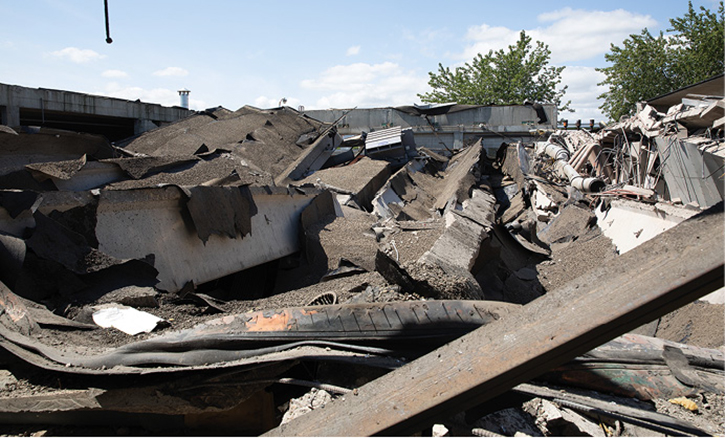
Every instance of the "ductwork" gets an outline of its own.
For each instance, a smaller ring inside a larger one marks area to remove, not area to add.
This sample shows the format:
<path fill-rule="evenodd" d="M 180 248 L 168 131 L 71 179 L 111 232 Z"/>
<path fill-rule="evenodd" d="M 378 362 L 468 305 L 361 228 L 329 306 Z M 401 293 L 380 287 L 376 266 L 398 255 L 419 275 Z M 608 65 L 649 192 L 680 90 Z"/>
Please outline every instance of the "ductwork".
<path fill-rule="evenodd" d="M 568 162 L 570 156 L 567 150 L 549 141 L 543 146 L 542 153 L 547 155 L 555 160 L 554 166 L 561 178 L 566 177 L 570 182 L 571 186 L 581 191 L 590 193 L 603 191 L 605 184 L 601 179 L 593 177 L 585 177 L 579 174 Z"/>
<path fill-rule="evenodd" d="M 548 142 L 544 145 L 543 152 L 555 160 L 559 160 L 568 161 L 570 158 L 569 152 L 565 149 L 551 142 Z"/>

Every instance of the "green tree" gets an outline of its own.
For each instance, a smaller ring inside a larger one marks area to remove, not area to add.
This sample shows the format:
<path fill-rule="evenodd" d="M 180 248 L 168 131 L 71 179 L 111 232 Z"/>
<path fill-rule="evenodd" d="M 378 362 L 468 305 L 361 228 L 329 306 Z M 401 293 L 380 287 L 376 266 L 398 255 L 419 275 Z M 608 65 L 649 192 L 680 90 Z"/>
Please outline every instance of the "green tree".
<path fill-rule="evenodd" d="M 567 87 L 557 90 L 557 86 L 561 83 L 561 73 L 565 67 L 548 66 L 551 51 L 542 42 L 537 41 L 535 47 L 531 46 L 532 39 L 521 30 L 519 39 L 515 44 L 508 47 L 508 52 L 502 49 L 495 52 L 492 50 L 485 56 L 479 53 L 471 62 L 452 70 L 439 64 L 438 73 L 429 72 L 429 84 L 434 91 L 417 95 L 423 102 L 430 103 L 456 102 L 462 104 L 494 105 L 499 104 L 522 104 L 526 101 L 556 104 L 560 110 L 569 110 L 570 100 L 562 105 L 562 99 Z"/>
<path fill-rule="evenodd" d="M 688 12 L 682 17 L 669 20 L 672 28 L 667 30 L 674 33 L 670 46 L 674 73 L 680 81 L 681 86 L 689 85 L 724 72 L 725 66 L 724 34 L 725 26 L 723 19 L 725 14 L 722 0 L 716 14 L 700 6 L 700 13 L 696 13 L 690 1 L 688 5 Z"/>
<path fill-rule="evenodd" d="M 640 35 L 632 35 L 623 42 L 623 48 L 611 44 L 610 53 L 605 54 L 605 60 L 613 64 L 609 67 L 595 69 L 606 74 L 606 79 L 597 85 L 608 85 L 610 90 L 597 97 L 605 100 L 600 107 L 604 113 L 614 120 L 618 120 L 623 115 L 630 114 L 634 110 L 636 103 L 650 97 L 656 96 L 678 88 L 671 72 L 670 65 L 668 61 L 668 43 L 661 32 L 655 39 L 645 28 Z"/>
<path fill-rule="evenodd" d="M 598 97 L 604 101 L 600 107 L 607 116 L 614 120 L 633 113 L 637 102 L 649 99 L 698 82 L 723 73 L 724 46 L 723 33 L 723 4 L 721 0 L 717 14 L 712 13 L 702 6 L 697 14 L 690 1 L 687 13 L 682 17 L 669 20 L 672 27 L 667 30 L 668 35 L 661 33 L 655 38 L 645 27 L 639 35 L 630 35 L 623 43 L 622 47 L 611 45 L 609 53 L 605 54 L 605 60 L 612 65 L 595 69 L 605 74 L 606 78 L 599 85 L 608 86 L 609 90 Z"/>

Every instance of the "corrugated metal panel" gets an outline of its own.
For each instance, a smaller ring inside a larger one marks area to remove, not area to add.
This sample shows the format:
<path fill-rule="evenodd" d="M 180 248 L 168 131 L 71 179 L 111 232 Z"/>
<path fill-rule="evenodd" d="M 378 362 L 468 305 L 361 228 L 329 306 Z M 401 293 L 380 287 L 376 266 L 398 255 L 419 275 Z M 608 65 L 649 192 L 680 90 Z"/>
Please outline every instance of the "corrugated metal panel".
<path fill-rule="evenodd" d="M 366 149 L 374 149 L 397 144 L 402 143 L 402 128 L 399 126 L 394 127 L 378 131 L 371 132 L 367 135 L 366 142 Z"/>
<path fill-rule="evenodd" d="M 722 184 L 719 179 L 721 175 L 722 158 L 707 152 L 701 151 L 696 144 L 681 140 L 674 136 L 667 137 L 656 137 L 655 142 L 658 148 L 663 164 L 663 176 L 668 187 L 671 200 L 678 197 L 685 203 L 696 201 L 701 207 L 708 207 L 719 202 L 724 199 L 718 185 Z"/>

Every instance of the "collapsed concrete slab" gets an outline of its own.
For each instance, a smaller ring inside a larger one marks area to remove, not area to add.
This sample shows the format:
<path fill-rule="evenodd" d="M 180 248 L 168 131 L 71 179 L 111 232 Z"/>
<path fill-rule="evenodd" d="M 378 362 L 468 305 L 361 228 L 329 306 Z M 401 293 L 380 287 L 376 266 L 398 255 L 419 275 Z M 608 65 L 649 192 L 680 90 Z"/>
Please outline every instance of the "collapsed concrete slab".
<path fill-rule="evenodd" d="M 117 155 L 106 139 L 100 136 L 46 128 L 28 128 L 17 133 L 0 130 L 0 188 L 11 189 L 26 189 L 38 191 L 56 190 L 56 186 L 47 181 L 50 175 L 44 175 L 38 179 L 34 178 L 33 168 L 41 170 L 46 169 L 60 181 L 69 178 L 87 163 L 86 161 L 111 158 Z"/>
<path fill-rule="evenodd" d="M 606 236 L 612 239 L 620 254 L 625 253 L 700 212 L 699 208 L 689 208 L 663 203 L 659 203 L 652 205 L 625 199 L 615 199 L 595 210 L 598 225 Z"/>
<path fill-rule="evenodd" d="M 477 144 L 467 148 L 446 162 L 442 162 L 437 159 L 428 157 L 411 160 L 404 167 L 394 174 L 385 186 L 378 192 L 373 200 L 373 212 L 384 218 L 395 218 L 399 220 L 423 220 L 441 215 L 446 208 L 453 208 L 470 197 L 469 190 L 475 183 L 478 166 L 481 156 L 481 145 Z"/>
<path fill-rule="evenodd" d="M 140 258 L 154 254 L 154 265 L 159 272 L 159 289 L 170 291 L 178 291 L 189 281 L 199 284 L 272 260 L 291 254 L 299 250 L 298 223 L 301 212 L 318 193 L 314 191 L 289 193 L 286 189 L 262 188 L 249 188 L 257 213 L 243 219 L 249 222 L 249 234 L 235 239 L 210 233 L 206 242 L 199 238 L 195 230 L 189 228 L 181 211 L 185 198 L 184 192 L 175 187 L 168 188 L 102 192 L 98 203 L 96 232 L 100 250 L 115 257 L 126 258 Z M 117 230 L 126 230 L 122 235 Z"/>
<path fill-rule="evenodd" d="M 391 176 L 389 163 L 382 160 L 373 160 L 367 157 L 363 157 L 346 166 L 319 170 L 313 174 L 299 181 L 295 182 L 295 186 L 300 187 L 308 184 L 335 192 L 341 205 L 356 205 L 367 211 L 372 211 L 372 199 L 375 194 Z"/>
<path fill-rule="evenodd" d="M 342 138 L 334 129 L 322 133 L 302 154 L 276 177 L 275 184 L 281 186 L 292 181 L 298 180 L 322 168 L 334 151 L 342 142 Z"/>

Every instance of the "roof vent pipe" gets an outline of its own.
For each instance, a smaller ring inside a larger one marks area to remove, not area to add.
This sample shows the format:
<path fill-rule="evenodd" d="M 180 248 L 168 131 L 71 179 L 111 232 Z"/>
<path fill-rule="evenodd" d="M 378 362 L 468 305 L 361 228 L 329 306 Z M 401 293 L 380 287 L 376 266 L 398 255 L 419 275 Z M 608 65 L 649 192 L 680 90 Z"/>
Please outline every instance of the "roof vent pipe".
<path fill-rule="evenodd" d="M 180 89 L 182 90 L 178 90 L 178 92 L 180 96 L 180 105 L 182 108 L 189 109 L 189 96 L 190 90 L 186 89 Z"/>

